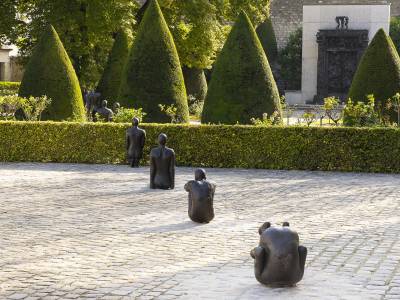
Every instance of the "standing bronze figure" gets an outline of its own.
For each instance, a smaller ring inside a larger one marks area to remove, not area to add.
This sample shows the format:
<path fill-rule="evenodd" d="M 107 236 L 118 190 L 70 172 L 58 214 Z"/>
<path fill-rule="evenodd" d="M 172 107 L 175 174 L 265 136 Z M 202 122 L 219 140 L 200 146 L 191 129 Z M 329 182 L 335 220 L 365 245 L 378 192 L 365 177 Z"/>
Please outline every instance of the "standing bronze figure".
<path fill-rule="evenodd" d="M 267 222 L 262 225 L 259 230 L 260 238 L 260 245 L 251 251 L 251 255 L 255 260 L 254 264 L 255 276 L 260 283 L 273 286 L 293 286 L 303 278 L 305 264 L 307 253 L 307 248 L 299 245 L 299 237 L 296 231 L 291 230 L 287 222 L 283 223 L 283 227 L 277 228 L 271 227 L 271 223 Z"/>
<path fill-rule="evenodd" d="M 159 145 L 158 147 L 151 150 L 150 157 L 150 189 L 174 189 L 175 181 L 175 155 L 174 150 L 166 147 L 167 137 L 165 134 L 160 134 L 158 139 Z"/>
<path fill-rule="evenodd" d="M 139 167 L 139 163 L 142 158 L 143 150 L 145 144 L 146 136 L 146 131 L 138 127 L 139 123 L 139 118 L 133 118 L 132 125 L 133 123 L 133 127 L 127 129 L 126 134 L 127 159 L 132 168 Z"/>
<path fill-rule="evenodd" d="M 215 193 L 216 185 L 206 180 L 206 175 L 205 170 L 201 169 L 197 169 L 195 172 L 195 180 L 192 180 L 186 183 L 184 187 L 187 192 L 189 192 L 188 201 L 188 214 L 191 220 L 198 223 L 208 223 L 214 218 L 213 199 Z"/>

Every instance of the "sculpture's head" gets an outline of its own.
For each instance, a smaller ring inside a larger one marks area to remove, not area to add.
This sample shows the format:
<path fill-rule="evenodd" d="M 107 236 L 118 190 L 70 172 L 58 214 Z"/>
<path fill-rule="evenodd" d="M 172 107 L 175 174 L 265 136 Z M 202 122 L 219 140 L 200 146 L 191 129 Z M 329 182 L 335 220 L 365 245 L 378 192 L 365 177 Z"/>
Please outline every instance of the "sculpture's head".
<path fill-rule="evenodd" d="M 113 105 L 113 109 L 116 110 L 120 109 L 120 103 L 119 102 L 115 102 Z"/>
<path fill-rule="evenodd" d="M 164 146 L 166 145 L 167 139 L 167 135 L 163 133 L 161 133 L 158 138 L 158 141 L 159 145 Z"/>
<path fill-rule="evenodd" d="M 206 173 L 204 169 L 196 169 L 195 172 L 195 180 L 198 181 L 205 180 L 206 178 Z"/>
<path fill-rule="evenodd" d="M 107 100 L 103 100 L 102 103 L 102 107 L 105 108 L 106 108 L 108 104 Z"/>
<path fill-rule="evenodd" d="M 134 117 L 132 121 L 133 126 L 138 126 L 139 124 L 139 119 L 136 117 Z"/>

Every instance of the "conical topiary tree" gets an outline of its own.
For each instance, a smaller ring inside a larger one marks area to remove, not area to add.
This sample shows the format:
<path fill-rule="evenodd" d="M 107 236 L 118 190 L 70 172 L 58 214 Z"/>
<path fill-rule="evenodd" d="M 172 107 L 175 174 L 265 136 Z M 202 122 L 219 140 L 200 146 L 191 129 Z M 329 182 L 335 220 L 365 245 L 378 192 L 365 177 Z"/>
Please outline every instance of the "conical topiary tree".
<path fill-rule="evenodd" d="M 184 66 L 183 68 L 183 72 L 185 83 L 186 88 L 188 96 L 192 96 L 195 100 L 202 102 L 203 102 L 206 96 L 207 92 L 207 83 L 205 75 L 203 70 L 198 68 L 191 68 Z M 190 101 L 188 101 L 191 105 Z"/>
<path fill-rule="evenodd" d="M 256 28 L 257 35 L 265 52 L 270 63 L 274 62 L 277 58 L 278 52 L 276 37 L 271 19 L 269 18 L 262 23 Z"/>
<path fill-rule="evenodd" d="M 165 21 L 158 3 L 156 0 L 150 0 L 144 16 L 142 20 L 125 69 L 121 85 L 119 100 L 122 106 L 141 108 L 147 113 L 146 120 L 152 122 L 169 122 L 170 118 L 160 110 L 159 104 L 169 106 L 174 104 L 177 109 L 177 119 L 181 122 L 188 122 L 189 118 L 187 99 L 182 70 L 176 48 L 171 34 Z"/>
<path fill-rule="evenodd" d="M 112 104 L 117 101 L 119 91 L 120 87 L 122 74 L 126 63 L 129 56 L 130 47 L 131 43 L 131 38 L 126 30 L 121 29 L 117 34 L 115 40 L 113 47 L 111 51 L 105 68 L 102 76 L 100 80 L 97 88 L 97 92 L 101 92 L 102 98 L 108 100 L 109 104 Z"/>
<path fill-rule="evenodd" d="M 400 91 L 400 58 L 390 37 L 386 34 L 384 30 L 380 29 L 376 34 L 364 54 L 360 62 L 357 70 L 354 76 L 353 81 L 349 93 L 349 97 L 354 101 L 368 101 L 367 96 L 373 94 L 376 101 L 376 107 L 384 107 L 388 98 L 390 98 Z M 397 122 L 397 115 L 393 112 L 391 119 Z"/>
<path fill-rule="evenodd" d="M 224 46 L 216 62 L 205 103 L 202 118 L 202 123 L 217 123 L 234 124 L 238 122 L 245 124 L 250 123 L 251 118 L 261 118 L 264 112 L 271 116 L 275 111 L 281 114 L 279 93 L 266 56 L 254 29 L 247 15 L 243 11 L 232 29 Z"/>
<path fill-rule="evenodd" d="M 52 99 L 52 102 L 42 115 L 42 120 L 54 120 L 59 121 L 63 120 L 80 121 L 85 121 L 85 111 L 81 91 L 76 73 L 59 37 L 53 26 L 48 25 L 36 47 L 25 70 L 19 91 L 19 95 L 23 97 L 33 96 L 37 97 L 45 95 Z"/>

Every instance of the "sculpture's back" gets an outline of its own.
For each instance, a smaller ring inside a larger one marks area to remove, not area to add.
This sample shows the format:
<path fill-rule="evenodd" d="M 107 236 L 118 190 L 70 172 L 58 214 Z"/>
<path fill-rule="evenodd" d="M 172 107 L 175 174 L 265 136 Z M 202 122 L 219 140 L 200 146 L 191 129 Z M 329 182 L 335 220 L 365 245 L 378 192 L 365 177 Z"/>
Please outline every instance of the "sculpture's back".
<path fill-rule="evenodd" d="M 205 180 L 201 181 L 192 180 L 185 185 L 185 189 L 189 192 L 189 208 L 188 212 L 190 219 L 195 222 L 202 223 L 208 223 L 214 218 L 213 199 L 215 191 L 215 184 L 209 182 Z"/>
<path fill-rule="evenodd" d="M 262 232 L 260 238 L 260 245 L 252 251 L 252 255 L 255 260 L 255 274 L 258 281 L 266 285 L 279 286 L 291 286 L 302 280 L 304 273 L 304 269 L 307 252 L 306 248 L 299 245 L 299 238 L 298 234 L 287 226 L 277 228 L 269 227 Z"/>

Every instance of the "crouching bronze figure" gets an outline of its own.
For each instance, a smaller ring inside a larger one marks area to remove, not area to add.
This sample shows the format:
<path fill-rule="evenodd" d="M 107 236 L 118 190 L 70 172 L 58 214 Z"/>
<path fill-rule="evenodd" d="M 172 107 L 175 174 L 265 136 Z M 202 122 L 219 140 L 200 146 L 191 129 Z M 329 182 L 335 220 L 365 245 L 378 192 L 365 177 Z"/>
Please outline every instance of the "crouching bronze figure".
<path fill-rule="evenodd" d="M 262 225 L 259 230 L 260 238 L 260 245 L 251 251 L 251 256 L 255 259 L 254 263 L 255 277 L 260 283 L 271 286 L 293 286 L 303 278 L 305 264 L 307 253 L 307 248 L 299 245 L 299 237 L 297 233 L 289 228 L 289 223 L 285 222 L 281 228 L 270 227 L 272 225 L 268 222 Z"/>
<path fill-rule="evenodd" d="M 188 214 L 191 220 L 198 223 L 209 223 L 214 217 L 213 200 L 215 192 L 216 185 L 206 180 L 206 175 L 205 170 L 201 169 L 197 169 L 195 172 L 195 180 L 192 180 L 186 183 L 184 187 L 187 192 L 189 192 L 188 199 Z"/>

